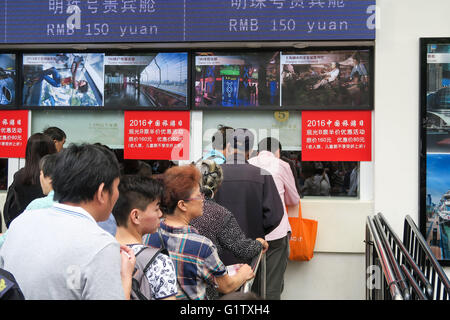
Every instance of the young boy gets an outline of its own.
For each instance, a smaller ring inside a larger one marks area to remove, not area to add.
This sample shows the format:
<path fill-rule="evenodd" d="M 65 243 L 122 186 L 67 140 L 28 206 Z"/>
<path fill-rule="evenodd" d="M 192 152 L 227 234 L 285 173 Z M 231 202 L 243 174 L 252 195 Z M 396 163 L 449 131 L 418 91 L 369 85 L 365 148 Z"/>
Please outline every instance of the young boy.
<path fill-rule="evenodd" d="M 126 245 L 133 249 L 136 256 L 146 247 L 142 243 L 142 238 L 145 234 L 154 233 L 157 231 L 162 213 L 159 207 L 163 191 L 162 181 L 138 175 L 126 175 L 121 178 L 119 186 L 119 197 L 112 211 L 118 227 L 116 234 L 117 241 L 122 245 Z M 146 276 L 150 284 L 153 299 L 161 299 L 174 300 L 177 293 L 176 273 L 172 262 L 169 256 L 159 253 L 154 260 L 146 272 Z"/>
<path fill-rule="evenodd" d="M 52 185 L 52 179 L 53 171 L 56 163 L 57 153 L 45 155 L 41 160 L 39 164 L 40 170 L 40 182 L 42 190 L 46 197 L 38 198 L 34 200 L 26 207 L 25 211 L 28 210 L 42 209 L 52 207 L 54 202 L 54 193 Z"/>

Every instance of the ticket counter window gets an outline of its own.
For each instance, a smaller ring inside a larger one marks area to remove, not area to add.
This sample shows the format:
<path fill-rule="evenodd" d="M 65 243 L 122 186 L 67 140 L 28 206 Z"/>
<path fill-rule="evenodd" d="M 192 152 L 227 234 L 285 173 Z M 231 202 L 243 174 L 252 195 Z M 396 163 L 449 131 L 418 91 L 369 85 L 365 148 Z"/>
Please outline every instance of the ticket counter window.
<path fill-rule="evenodd" d="M 255 141 L 252 156 L 256 155 L 258 142 L 264 138 L 270 136 L 277 138 L 282 143 L 282 158 L 291 163 L 291 167 L 295 172 L 297 188 L 302 197 L 328 197 L 359 198 L 360 180 L 360 163 L 349 161 L 301 161 L 301 112 L 297 111 L 284 112 L 264 111 L 241 111 L 237 112 L 217 111 L 203 111 L 203 131 L 202 152 L 205 156 L 212 148 L 211 140 L 219 125 L 235 128 L 247 128 L 255 135 Z"/>

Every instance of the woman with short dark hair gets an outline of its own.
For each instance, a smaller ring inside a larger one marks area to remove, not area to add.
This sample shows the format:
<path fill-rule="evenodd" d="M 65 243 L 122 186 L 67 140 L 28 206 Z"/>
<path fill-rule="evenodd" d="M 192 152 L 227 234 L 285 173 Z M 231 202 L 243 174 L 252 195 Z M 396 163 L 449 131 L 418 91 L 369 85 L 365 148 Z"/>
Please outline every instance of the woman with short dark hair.
<path fill-rule="evenodd" d="M 48 127 L 42 132 L 51 138 L 55 145 L 57 153 L 58 152 L 62 151 L 64 145 L 66 141 L 66 135 L 64 131 L 57 127 Z"/>

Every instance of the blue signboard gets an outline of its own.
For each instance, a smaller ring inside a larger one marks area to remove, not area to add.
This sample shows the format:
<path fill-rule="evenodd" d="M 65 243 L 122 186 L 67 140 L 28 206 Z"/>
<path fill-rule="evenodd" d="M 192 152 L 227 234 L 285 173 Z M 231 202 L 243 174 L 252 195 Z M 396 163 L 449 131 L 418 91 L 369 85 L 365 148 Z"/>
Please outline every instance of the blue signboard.
<path fill-rule="evenodd" d="M 186 33 L 189 41 L 227 41 L 308 40 L 375 39 L 375 0 L 240 0 L 216 1 L 190 0 L 186 16 Z"/>
<path fill-rule="evenodd" d="M 0 9 L 1 22 L 0 31 L 0 43 L 42 43 L 161 42 L 215 41 L 325 40 L 375 39 L 375 0 L 3 0 Z"/>

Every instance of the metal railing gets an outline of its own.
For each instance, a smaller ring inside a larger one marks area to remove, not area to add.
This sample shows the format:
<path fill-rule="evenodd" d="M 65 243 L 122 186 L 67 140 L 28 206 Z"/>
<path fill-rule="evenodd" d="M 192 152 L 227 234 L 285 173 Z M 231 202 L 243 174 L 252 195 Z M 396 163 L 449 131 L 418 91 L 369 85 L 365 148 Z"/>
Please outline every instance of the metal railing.
<path fill-rule="evenodd" d="M 366 262 L 367 270 L 374 267 L 374 271 L 381 268 L 384 276 L 381 280 L 375 273 L 375 284 L 366 283 L 366 300 L 404 300 L 399 286 L 399 280 L 396 276 L 385 248 L 381 239 L 382 235 L 381 234 L 382 230 L 379 230 L 376 225 L 373 217 L 368 217 L 366 225 Z"/>
<path fill-rule="evenodd" d="M 397 235 L 390 226 L 384 216 L 379 212 L 375 219 L 377 219 L 382 227 L 387 237 L 388 242 L 387 245 L 391 247 L 395 257 L 395 261 L 399 264 L 402 271 L 402 278 L 410 287 L 408 291 L 404 293 L 405 299 L 417 300 L 415 299 L 426 300 L 432 298 L 432 289 L 431 285 L 412 257 L 408 250 Z"/>
<path fill-rule="evenodd" d="M 432 252 L 430 247 L 418 229 L 415 223 L 410 216 L 406 216 L 404 227 L 403 242 L 406 248 L 411 254 L 412 258 L 419 267 L 428 281 L 429 281 L 431 292 L 428 293 L 429 298 L 433 300 L 450 300 L 450 287 L 449 280 L 441 266 Z"/>
<path fill-rule="evenodd" d="M 366 300 L 449 300 L 449 282 L 442 268 L 432 253 L 430 248 L 420 233 L 411 217 L 407 216 L 405 220 L 403 242 L 398 237 L 382 214 L 378 212 L 376 216 L 368 217 L 366 225 L 366 266 L 368 271 L 380 269 L 383 273 L 382 280 L 375 277 L 374 279 L 369 278 L 366 288 Z M 377 286 L 372 284 L 369 280 L 378 280 Z"/>

